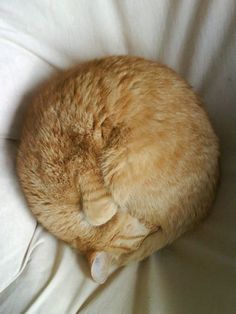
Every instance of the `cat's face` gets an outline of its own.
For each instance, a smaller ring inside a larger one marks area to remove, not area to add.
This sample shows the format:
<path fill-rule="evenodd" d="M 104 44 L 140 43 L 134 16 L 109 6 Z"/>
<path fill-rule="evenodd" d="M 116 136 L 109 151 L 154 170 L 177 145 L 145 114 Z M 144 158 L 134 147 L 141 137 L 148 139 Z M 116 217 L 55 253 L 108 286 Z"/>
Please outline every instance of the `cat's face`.
<path fill-rule="evenodd" d="M 111 262 L 119 259 L 122 254 L 129 254 L 137 250 L 147 236 L 151 233 L 149 229 L 136 218 L 124 212 L 119 211 L 111 220 L 99 226 L 93 226 L 84 221 L 82 222 L 84 230 L 88 229 L 83 235 L 78 238 L 73 240 L 71 244 L 84 254 L 87 258 L 90 266 L 90 270 L 93 280 L 99 283 L 104 283 L 108 275 Z"/>

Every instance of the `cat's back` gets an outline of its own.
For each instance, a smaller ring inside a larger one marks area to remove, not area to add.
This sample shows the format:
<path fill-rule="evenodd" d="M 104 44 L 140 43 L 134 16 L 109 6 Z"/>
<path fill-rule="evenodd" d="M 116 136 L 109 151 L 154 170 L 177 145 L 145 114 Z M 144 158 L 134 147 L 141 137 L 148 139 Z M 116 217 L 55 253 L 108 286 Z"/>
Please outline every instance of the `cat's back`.
<path fill-rule="evenodd" d="M 22 136 L 20 152 L 24 158 L 20 158 L 20 168 L 24 168 L 23 172 L 29 171 L 29 164 L 38 176 L 40 164 L 41 171 L 40 176 L 47 175 L 47 180 L 62 181 L 68 174 L 70 162 L 82 155 L 90 156 L 95 153 L 99 155 L 104 147 L 110 146 L 110 156 L 114 156 L 114 164 L 109 158 L 109 165 L 103 169 L 113 168 L 122 161 L 119 154 L 119 149 L 128 151 L 139 164 L 141 169 L 142 162 L 146 162 L 151 153 L 153 162 L 163 166 L 158 169 L 159 173 L 166 171 L 178 171 L 176 166 L 185 163 L 184 168 L 188 172 L 194 164 L 198 164 L 201 157 L 206 165 L 211 155 L 216 157 L 218 147 L 217 140 L 198 98 L 193 92 L 187 83 L 183 80 L 172 70 L 155 62 L 129 56 L 121 57 L 117 56 L 96 60 L 82 64 L 66 72 L 60 74 L 55 78 L 47 83 L 35 98 L 28 111 Z M 142 159 L 138 158 L 140 152 L 147 153 Z M 152 173 L 152 167 L 149 168 Z"/>
<path fill-rule="evenodd" d="M 127 109 L 136 109 L 134 114 L 139 110 L 146 108 L 150 108 L 149 100 L 153 100 L 158 101 L 159 109 L 165 109 L 160 107 L 164 102 L 166 108 L 172 104 L 175 100 L 175 108 L 177 111 L 180 104 L 184 99 L 197 103 L 200 103 L 188 84 L 177 75 L 174 71 L 167 67 L 156 62 L 137 57 L 123 56 L 117 56 L 100 59 L 81 64 L 65 72 L 60 73 L 46 83 L 39 91 L 29 109 L 31 116 L 31 120 L 34 119 L 34 112 L 36 121 L 43 119 L 43 113 L 47 113 L 48 122 L 53 115 L 62 120 L 65 125 L 67 120 L 77 118 L 82 114 L 92 114 L 97 115 L 106 109 L 113 119 L 113 123 L 120 123 L 119 119 L 123 113 L 122 121 L 130 113 Z M 76 121 L 81 123 L 84 121 Z"/>
<path fill-rule="evenodd" d="M 181 121 L 194 115 L 202 116 L 206 115 L 200 107 L 200 102 L 187 83 L 178 76 L 175 72 L 163 65 L 137 57 L 117 56 L 96 60 L 79 65 L 68 71 L 60 74 L 45 84 L 29 107 L 25 122 L 23 137 L 39 141 L 43 146 L 43 140 L 46 145 L 50 141 L 63 145 L 64 153 L 70 145 L 81 139 L 84 134 L 92 134 L 100 128 L 106 141 L 111 129 L 122 126 L 128 126 L 129 129 L 143 127 L 145 122 L 164 121 L 159 127 L 170 127 L 171 123 Z M 196 123 L 201 122 L 201 119 L 196 119 Z"/>

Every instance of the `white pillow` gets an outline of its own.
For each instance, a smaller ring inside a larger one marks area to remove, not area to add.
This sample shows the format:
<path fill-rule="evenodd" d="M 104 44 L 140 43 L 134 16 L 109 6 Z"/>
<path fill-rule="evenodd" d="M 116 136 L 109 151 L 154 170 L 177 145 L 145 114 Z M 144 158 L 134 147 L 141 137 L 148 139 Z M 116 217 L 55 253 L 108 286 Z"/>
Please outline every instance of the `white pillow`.
<path fill-rule="evenodd" d="M 27 208 L 15 173 L 15 158 L 16 146 L 11 140 L 0 139 L 0 218 L 0 292 L 2 291 L 13 282 L 25 267 L 27 248 L 33 236 L 34 231 L 36 227 L 36 222 Z"/>
<path fill-rule="evenodd" d="M 54 70 L 58 68 L 64 68 L 77 62 L 97 57 L 114 54 L 124 54 L 131 53 L 143 55 L 153 58 L 157 56 L 157 52 L 159 33 L 162 29 L 162 14 L 166 9 L 167 5 L 162 5 L 158 20 L 154 17 L 159 5 L 156 1 L 145 2 L 141 1 L 137 5 L 136 0 L 122 3 L 111 2 L 111 0 L 95 1 L 23 1 L 8 0 L 0 2 L 0 84 L 1 88 L 0 99 L 0 138 L 19 138 L 22 121 L 22 114 L 27 104 L 31 90 Z M 145 9 L 145 16 L 139 13 Z"/>
<path fill-rule="evenodd" d="M 166 298 L 158 277 L 155 282 L 158 290 L 148 289 L 139 303 L 145 308 L 146 302 L 155 308 L 182 310 L 184 305 L 186 309 L 201 308 L 212 313 L 211 302 L 215 302 L 214 295 L 223 295 L 217 306 L 220 312 L 230 312 L 221 309 L 227 303 L 230 308 L 235 299 L 233 294 L 222 288 L 222 283 L 227 283 L 231 292 L 235 290 L 235 282 L 230 279 L 235 277 L 234 264 L 235 204 L 236 200 L 233 187 L 235 183 L 234 151 L 236 146 L 235 125 L 236 117 L 235 70 L 236 42 L 233 37 L 236 23 L 233 15 L 235 11 L 235 0 L 208 0 L 204 1 L 192 0 L 175 1 L 171 0 L 124 0 L 120 1 L 102 0 L 72 0 L 68 1 L 46 0 L 23 1 L 19 0 L 0 1 L 0 138 L 19 138 L 23 112 L 30 99 L 31 90 L 52 72 L 59 68 L 65 68 L 75 63 L 97 57 L 114 54 L 126 54 L 139 55 L 153 59 L 158 59 L 174 68 L 190 81 L 194 88 L 201 91 L 222 140 L 223 160 L 223 173 L 222 188 L 213 216 L 205 225 L 206 233 L 197 232 L 196 246 L 189 238 L 189 246 L 179 251 L 183 262 L 178 264 L 173 259 L 168 261 L 174 265 L 162 272 L 164 288 L 168 287 Z M 15 175 L 14 162 L 15 149 L 9 140 L 0 140 L 0 276 L 0 290 L 8 286 L 23 270 L 31 252 L 27 252 L 34 234 L 36 223 L 27 209 Z M 57 312 L 61 310 L 56 298 L 61 298 L 60 284 L 54 284 L 52 289 L 57 297 L 42 297 L 44 303 Z M 31 297 L 27 291 L 14 289 L 14 285 L 10 285 L 9 304 L 18 304 L 22 294 L 26 299 Z M 128 298 L 136 283 L 136 274 L 131 282 L 125 274 L 124 278 L 130 285 L 122 284 L 115 291 L 120 291 Z M 138 282 L 137 286 L 142 286 L 144 277 L 153 280 L 152 272 L 145 271 Z M 207 286 L 202 284 L 207 276 L 201 276 L 201 268 L 213 278 Z M 189 278 L 193 278 L 189 296 L 185 297 L 182 292 L 189 288 Z M 96 311 L 101 298 L 100 293 L 91 312 Z M 193 263 L 186 265 L 189 256 L 194 257 L 197 267 Z M 207 249 L 214 257 L 205 262 Z M 30 271 L 34 274 L 37 262 L 37 255 Z M 75 287 L 74 293 L 79 299 L 81 291 Z M 76 300 L 72 301 L 64 297 L 65 302 L 78 304 Z M 165 274 L 176 275 L 175 280 L 166 277 Z M 61 279 L 67 278 L 60 268 Z M 111 293 L 109 301 L 112 297 L 112 289 L 108 288 L 107 293 Z M 121 299 L 120 304 L 124 307 L 128 305 Z M 28 280 L 33 282 L 35 278 L 33 274 Z M 159 269 L 154 262 L 152 270 Z M 33 300 L 39 295 L 35 292 Z M 70 286 L 75 284 L 69 279 Z M 47 263 L 47 254 L 43 258 Z M 152 299 L 148 294 L 152 290 Z M 130 309 L 133 302 L 130 297 Z M 185 269 L 185 276 L 180 269 Z M 172 287 L 173 282 L 178 285 Z M 199 246 L 199 251 L 194 249 Z M 87 292 L 87 287 L 82 289 Z M 183 259 L 181 253 L 185 254 Z"/>
<path fill-rule="evenodd" d="M 223 41 L 230 25 L 230 16 L 232 9 L 230 4 L 234 0 L 227 0 L 228 6 L 222 0 L 207 1 L 201 6 L 198 1 L 138 0 L 111 1 L 107 0 L 72 0 L 68 1 L 44 0 L 24 1 L 16 0 L 0 1 L 0 84 L 1 88 L 0 99 L 0 138 L 19 138 L 23 112 L 30 99 L 29 95 L 35 86 L 57 68 L 65 68 L 75 63 L 101 56 L 116 54 L 127 54 L 138 55 L 153 59 L 157 59 L 173 67 L 187 78 L 196 89 L 206 88 L 215 77 L 214 66 L 218 64 L 223 67 L 221 56 L 217 51 L 218 47 Z M 229 45 L 224 47 L 225 52 Z"/>

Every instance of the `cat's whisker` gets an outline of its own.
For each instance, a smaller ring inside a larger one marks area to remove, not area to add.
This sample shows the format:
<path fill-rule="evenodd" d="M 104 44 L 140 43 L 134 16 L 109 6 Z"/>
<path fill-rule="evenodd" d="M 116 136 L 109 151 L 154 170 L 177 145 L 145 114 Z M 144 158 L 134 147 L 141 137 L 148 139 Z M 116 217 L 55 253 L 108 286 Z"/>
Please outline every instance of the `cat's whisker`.
<path fill-rule="evenodd" d="M 133 249 L 126 246 L 119 246 L 109 245 L 109 249 L 113 249 L 121 251 L 121 250 L 127 252 L 133 251 L 131 250 Z"/>
<path fill-rule="evenodd" d="M 118 239 L 129 240 L 142 239 L 148 236 L 146 235 L 148 234 L 142 234 L 141 235 L 129 236 L 121 235 L 117 236 L 118 237 L 114 239 Z"/>

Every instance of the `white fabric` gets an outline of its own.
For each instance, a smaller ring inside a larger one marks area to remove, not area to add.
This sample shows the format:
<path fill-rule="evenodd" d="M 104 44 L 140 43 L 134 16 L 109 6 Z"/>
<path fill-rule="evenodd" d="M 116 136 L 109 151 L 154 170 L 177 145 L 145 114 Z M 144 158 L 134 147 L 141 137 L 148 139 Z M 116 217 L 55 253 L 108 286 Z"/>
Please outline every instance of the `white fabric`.
<path fill-rule="evenodd" d="M 235 194 L 236 178 L 235 158 L 236 152 L 236 94 L 235 90 L 236 74 L 236 4 L 234 0 L 171 0 L 125 0 L 121 1 L 103 0 L 36 0 L 32 1 L 10 0 L 0 2 L 0 193 L 0 313 L 8 314 L 29 313 L 115 313 L 153 313 L 162 314 L 235 313 L 236 305 L 236 257 L 235 242 L 236 198 Z M 9 139 L 19 139 L 25 105 L 29 102 L 32 89 L 53 71 L 92 58 L 112 54 L 134 54 L 161 61 L 173 67 L 186 78 L 203 97 L 212 121 L 221 140 L 222 158 L 222 176 L 221 185 L 213 211 L 209 218 L 192 232 L 186 235 L 171 246 L 166 248 L 139 264 L 134 264 L 114 272 L 105 285 L 98 286 L 89 279 L 87 265 L 83 258 L 55 239 L 35 223 L 23 199 L 18 183 L 14 165 L 17 142 Z"/>

